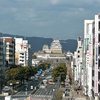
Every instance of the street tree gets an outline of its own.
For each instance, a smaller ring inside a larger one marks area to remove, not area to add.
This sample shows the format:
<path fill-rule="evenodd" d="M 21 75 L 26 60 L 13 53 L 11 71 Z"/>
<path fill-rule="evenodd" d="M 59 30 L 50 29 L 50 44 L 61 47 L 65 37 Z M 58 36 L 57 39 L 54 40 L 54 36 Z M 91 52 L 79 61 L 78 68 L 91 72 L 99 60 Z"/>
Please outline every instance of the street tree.
<path fill-rule="evenodd" d="M 61 81 L 64 81 L 66 77 L 67 71 L 66 64 L 64 63 L 60 63 L 60 65 L 55 67 L 53 70 L 52 75 L 54 83 L 56 80 L 57 82 L 57 77 L 59 77 L 60 75 Z"/>
<path fill-rule="evenodd" d="M 59 88 L 55 95 L 55 100 L 62 100 L 63 92 L 61 89 L 62 88 Z"/>

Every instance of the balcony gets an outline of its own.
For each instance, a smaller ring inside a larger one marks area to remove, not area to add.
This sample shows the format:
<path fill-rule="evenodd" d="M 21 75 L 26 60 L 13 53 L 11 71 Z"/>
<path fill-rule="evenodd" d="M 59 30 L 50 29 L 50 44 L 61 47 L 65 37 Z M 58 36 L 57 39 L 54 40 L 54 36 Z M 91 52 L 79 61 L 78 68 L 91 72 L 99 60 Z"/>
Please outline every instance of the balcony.
<path fill-rule="evenodd" d="M 98 94 L 99 98 L 100 96 L 100 91 Z"/>
<path fill-rule="evenodd" d="M 92 87 L 93 92 L 94 91 L 94 87 Z"/>
<path fill-rule="evenodd" d="M 100 84 L 100 78 L 98 81 L 98 84 Z"/>
<path fill-rule="evenodd" d="M 100 66 L 98 70 L 100 73 Z"/>
<path fill-rule="evenodd" d="M 94 76 L 92 76 L 92 80 L 94 80 Z"/>

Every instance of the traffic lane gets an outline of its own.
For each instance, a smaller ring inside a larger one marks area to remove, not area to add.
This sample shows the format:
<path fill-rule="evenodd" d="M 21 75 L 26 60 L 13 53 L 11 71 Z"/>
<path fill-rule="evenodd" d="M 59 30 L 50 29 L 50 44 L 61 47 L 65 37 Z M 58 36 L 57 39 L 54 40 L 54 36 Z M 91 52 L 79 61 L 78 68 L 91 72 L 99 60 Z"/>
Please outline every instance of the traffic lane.
<path fill-rule="evenodd" d="M 45 77 L 40 77 L 38 81 L 33 82 L 29 84 L 28 85 L 27 89 L 26 91 L 26 87 L 22 89 L 22 90 L 15 94 L 16 95 L 24 95 L 29 94 L 33 91 L 34 87 L 33 89 L 29 88 L 32 86 L 35 87 L 39 85 L 40 82 L 44 79 L 46 79 L 46 77 L 50 76 L 51 72 L 46 72 Z M 26 92 L 27 92 L 27 93 L 26 94 Z"/>
<path fill-rule="evenodd" d="M 33 94 L 36 95 L 49 95 L 50 96 L 51 94 L 52 96 L 55 91 L 53 90 L 56 90 L 58 86 L 58 84 L 56 83 L 51 85 L 47 84 L 47 88 L 42 89 L 40 88 Z"/>
<path fill-rule="evenodd" d="M 0 96 L 0 100 L 5 100 L 5 96 Z"/>
<path fill-rule="evenodd" d="M 36 87 L 36 86 L 40 84 L 38 83 L 40 83 L 42 79 L 38 79 L 40 80 L 33 82 L 30 84 L 27 85 L 29 86 L 24 87 L 22 90 L 15 94 L 16 95 L 24 95 L 32 93 L 30 92 L 34 90 L 30 88 L 32 87 L 30 86 Z"/>

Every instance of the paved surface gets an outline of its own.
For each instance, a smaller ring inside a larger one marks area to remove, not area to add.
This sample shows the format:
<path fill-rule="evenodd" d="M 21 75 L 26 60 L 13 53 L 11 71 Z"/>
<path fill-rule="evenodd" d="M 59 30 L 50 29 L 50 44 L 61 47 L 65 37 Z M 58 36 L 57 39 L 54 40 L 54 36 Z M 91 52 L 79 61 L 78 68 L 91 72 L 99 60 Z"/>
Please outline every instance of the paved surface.
<path fill-rule="evenodd" d="M 56 83 L 51 85 L 47 84 L 47 88 L 44 88 L 44 89 L 40 88 L 33 95 L 30 95 L 33 90 L 30 89 L 30 86 L 32 85 L 35 87 L 36 86 L 39 85 L 39 84 L 43 80 L 48 78 L 50 78 L 51 75 L 51 72 L 46 72 L 45 77 L 40 77 L 39 80 L 37 82 L 33 82 L 31 84 L 29 84 L 29 86 L 27 87 L 27 93 L 26 93 L 26 88 L 23 89 L 23 90 L 22 90 L 16 94 L 12 96 L 13 100 L 16 98 L 20 98 L 18 100 L 20 100 L 23 97 L 23 99 L 29 97 L 29 94 L 31 98 L 39 98 L 40 99 L 43 98 L 44 99 L 44 98 L 50 98 L 50 99 L 53 98 L 55 91 L 58 88 L 59 83 Z M 54 90 L 55 89 L 55 90 Z M 27 94 L 27 95 L 26 95 Z"/>
<path fill-rule="evenodd" d="M 46 72 L 45 77 L 41 77 L 41 75 L 38 81 L 34 81 L 28 84 L 28 86 L 23 88 L 20 92 L 19 92 L 14 95 L 27 95 L 31 94 L 31 93 L 34 89 L 35 87 L 39 85 L 39 83 L 47 77 L 51 75 L 51 72 Z M 33 89 L 31 89 L 31 86 L 33 86 Z"/>
<path fill-rule="evenodd" d="M 71 91 L 69 96 L 67 96 L 63 97 L 63 100 L 91 100 L 85 96 L 82 91 L 83 90 L 76 90 L 78 91 L 74 90 L 77 89 L 79 87 L 77 83 L 75 81 L 71 87 Z"/>

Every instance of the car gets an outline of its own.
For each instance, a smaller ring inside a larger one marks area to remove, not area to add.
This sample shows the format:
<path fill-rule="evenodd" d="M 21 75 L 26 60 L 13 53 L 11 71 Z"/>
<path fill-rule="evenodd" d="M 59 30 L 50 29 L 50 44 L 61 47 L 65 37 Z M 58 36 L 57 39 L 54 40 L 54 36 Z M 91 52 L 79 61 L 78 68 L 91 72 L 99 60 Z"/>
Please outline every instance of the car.
<path fill-rule="evenodd" d="M 38 81 L 38 77 L 35 77 L 35 81 Z"/>
<path fill-rule="evenodd" d="M 40 76 L 44 77 L 44 74 L 43 74 Z"/>
<path fill-rule="evenodd" d="M 44 85 L 42 84 L 38 87 L 43 89 L 48 87 L 46 86 L 48 85 Z"/>

